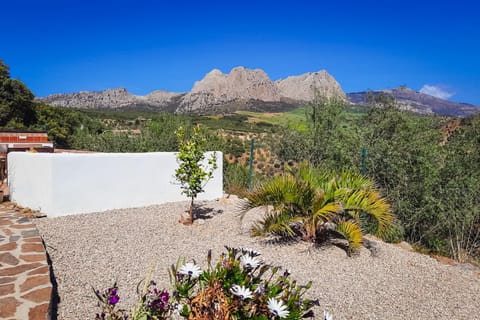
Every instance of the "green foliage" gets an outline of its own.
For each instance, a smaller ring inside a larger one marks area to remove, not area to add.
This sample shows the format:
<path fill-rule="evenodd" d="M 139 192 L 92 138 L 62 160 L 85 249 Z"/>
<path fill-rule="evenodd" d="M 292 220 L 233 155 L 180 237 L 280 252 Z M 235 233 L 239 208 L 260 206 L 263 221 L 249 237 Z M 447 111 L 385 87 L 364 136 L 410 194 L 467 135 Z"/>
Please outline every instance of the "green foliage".
<path fill-rule="evenodd" d="M 179 167 L 175 171 L 175 177 L 179 182 L 183 191 L 186 196 L 191 198 L 190 211 L 189 223 L 193 223 L 193 203 L 198 194 L 204 191 L 205 184 L 213 175 L 213 171 L 217 168 L 215 152 L 208 160 L 208 165 L 204 168 L 202 162 L 205 157 L 204 153 L 207 140 L 201 130 L 200 126 L 195 126 L 190 137 L 186 137 L 185 128 L 181 127 L 176 131 L 179 145 L 179 152 L 177 155 L 177 162 L 179 163 Z"/>
<path fill-rule="evenodd" d="M 392 224 L 393 225 L 388 226 L 385 231 L 381 236 L 382 240 L 383 240 L 389 243 L 398 243 L 403 241 L 404 240 L 405 232 L 403 227 L 400 222 L 396 221 Z"/>
<path fill-rule="evenodd" d="M 113 130 L 101 130 L 98 134 L 87 129 L 77 130 L 71 140 L 72 147 L 76 149 L 88 150 L 102 152 L 165 152 L 178 150 L 178 144 L 177 137 L 175 133 L 176 129 L 181 126 L 190 130 L 192 124 L 186 118 L 168 114 L 158 114 L 155 118 L 150 121 L 144 126 L 139 134 L 135 134 L 132 130 L 125 130 L 128 132 L 117 132 Z"/>
<path fill-rule="evenodd" d="M 458 261 L 464 262 L 473 257 L 480 258 L 480 200 L 479 196 L 480 192 L 480 115 L 475 116 L 461 121 L 461 127 L 450 137 L 445 149 L 445 159 L 440 175 L 440 183 L 436 186 L 435 191 L 439 200 L 438 220 L 442 223 L 441 228 L 436 231 L 434 239 L 444 240 L 442 249 L 448 252 Z"/>
<path fill-rule="evenodd" d="M 380 195 L 371 181 L 353 172 L 333 173 L 302 163 L 297 171 L 293 171 L 283 176 L 274 177 L 246 195 L 248 202 L 243 205 L 243 215 L 252 208 L 259 207 L 273 208 L 267 211 L 263 219 L 259 221 L 253 226 L 252 234 L 261 236 L 271 234 L 287 238 L 301 236 L 303 240 L 314 242 L 318 240 L 329 236 L 333 231 L 347 240 L 351 250 L 357 249 L 362 242 L 363 229 L 366 225 L 365 215 L 375 222 L 374 234 L 382 234 L 393 220 L 389 204 Z"/>
<path fill-rule="evenodd" d="M 479 256 L 480 240 L 480 204 L 478 198 L 480 181 L 479 132 L 479 115 L 461 121 L 461 126 L 443 144 L 440 128 L 444 123 L 441 118 L 420 116 L 404 112 L 392 105 L 387 105 L 382 108 L 372 108 L 364 119 L 365 135 L 365 144 L 368 150 L 367 167 L 368 175 L 378 182 L 391 201 L 401 227 L 392 231 L 397 239 L 400 235 L 403 227 L 409 241 L 426 247 L 435 252 L 449 255 L 460 261 L 464 261 L 472 257 Z"/>
<path fill-rule="evenodd" d="M 235 163 L 231 164 L 227 162 L 224 162 L 224 170 L 223 174 L 224 178 L 224 191 L 229 194 L 235 194 L 241 196 L 248 190 L 249 171 L 246 166 L 240 165 Z"/>
<path fill-rule="evenodd" d="M 381 108 L 372 108 L 363 122 L 368 125 L 365 135 L 365 144 L 368 150 L 367 167 L 367 174 L 378 182 L 387 194 L 399 219 L 405 227 L 406 235 L 413 241 L 422 241 L 436 228 L 432 223 L 438 214 L 437 210 L 438 201 L 434 187 L 440 183 L 440 173 L 442 157 L 442 152 L 440 144 L 440 134 L 432 118 L 414 116 L 399 110 L 393 106 Z"/>
<path fill-rule="evenodd" d="M 97 120 L 89 118 L 89 117 L 82 113 L 68 108 L 55 107 L 42 103 L 36 103 L 35 109 L 37 120 L 36 124 L 32 125 L 31 128 L 42 130 L 46 130 L 51 140 L 54 141 L 57 148 L 70 148 L 76 144 L 77 134 L 79 132 L 90 132 L 92 133 L 101 132 L 103 128 L 102 124 Z"/>
<path fill-rule="evenodd" d="M 352 168 L 359 167 L 360 163 L 360 154 L 361 146 L 358 142 L 360 139 L 360 131 L 358 127 L 354 125 L 356 117 L 352 117 L 346 105 L 346 102 L 340 98 L 336 97 L 330 99 L 322 98 L 318 98 L 306 107 L 306 111 L 307 129 L 296 130 L 289 128 L 284 128 L 279 131 L 280 138 L 276 140 L 274 151 L 283 161 L 294 160 L 299 162 L 306 161 L 315 164 L 321 164 L 335 170 L 340 170 L 343 168 Z"/>
<path fill-rule="evenodd" d="M 33 93 L 19 80 L 10 78 L 9 69 L 0 59 L 0 127 L 13 128 L 11 129 L 28 127 L 36 122 L 35 106 Z"/>

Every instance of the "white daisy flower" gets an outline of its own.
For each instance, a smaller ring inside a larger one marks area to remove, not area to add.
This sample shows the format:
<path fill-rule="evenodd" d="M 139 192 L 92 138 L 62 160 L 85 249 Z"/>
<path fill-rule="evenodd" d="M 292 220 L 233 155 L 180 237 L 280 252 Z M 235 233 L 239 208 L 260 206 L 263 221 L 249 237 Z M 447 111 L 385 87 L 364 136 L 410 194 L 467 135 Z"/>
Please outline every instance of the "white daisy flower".
<path fill-rule="evenodd" d="M 202 272 L 202 270 L 196 265 L 194 263 L 188 262 L 181 267 L 178 272 L 181 274 L 187 275 L 192 277 L 193 278 L 197 278 Z"/>
<path fill-rule="evenodd" d="M 271 313 L 281 318 L 285 318 L 289 315 L 289 311 L 287 310 L 287 306 L 282 303 L 284 302 L 274 299 L 276 298 L 269 298 L 268 303 L 268 307 Z"/>
<path fill-rule="evenodd" d="M 255 268 L 261 264 L 261 260 L 256 257 L 246 254 L 246 255 L 241 256 L 240 261 L 245 268 Z"/>
<path fill-rule="evenodd" d="M 252 293 L 250 289 L 245 287 L 245 286 L 234 285 L 230 288 L 230 292 L 235 295 L 239 297 L 243 300 L 245 299 L 252 298 Z"/>
<path fill-rule="evenodd" d="M 325 310 L 324 311 L 324 320 L 333 320 L 333 315 L 329 312 Z"/>
<path fill-rule="evenodd" d="M 244 247 L 241 248 L 242 253 L 246 253 L 253 257 L 261 255 L 262 254 L 258 251 L 250 248 Z"/>

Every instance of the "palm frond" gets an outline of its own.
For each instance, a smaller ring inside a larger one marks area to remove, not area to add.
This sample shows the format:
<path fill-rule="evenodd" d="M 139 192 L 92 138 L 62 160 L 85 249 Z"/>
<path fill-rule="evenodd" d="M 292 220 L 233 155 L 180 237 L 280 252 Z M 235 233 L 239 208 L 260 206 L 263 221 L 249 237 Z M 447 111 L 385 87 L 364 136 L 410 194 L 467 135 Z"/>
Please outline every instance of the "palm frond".
<path fill-rule="evenodd" d="M 342 202 L 345 212 L 358 221 L 360 221 L 360 213 L 365 213 L 372 217 L 377 225 L 377 233 L 381 234 L 387 227 L 393 223 L 393 216 L 390 205 L 386 201 L 377 191 L 361 190 L 338 189 L 335 193 L 337 199 Z"/>
<path fill-rule="evenodd" d="M 290 176 L 279 176 L 273 178 L 265 183 L 261 184 L 254 190 L 246 194 L 245 197 L 248 201 L 243 204 L 242 209 L 244 210 L 248 210 L 256 207 L 272 205 L 273 206 L 277 206 L 285 203 L 290 201 L 293 197 L 292 195 L 295 188 L 296 180 Z"/>
<path fill-rule="evenodd" d="M 358 172 L 356 172 L 349 170 L 342 170 L 337 176 L 337 184 L 338 188 L 344 188 L 362 190 L 370 190 L 375 188 L 373 181 L 362 175 Z"/>
<path fill-rule="evenodd" d="M 356 222 L 352 221 L 341 221 L 336 225 L 335 232 L 339 234 L 348 241 L 350 250 L 357 250 L 362 245 L 363 239 L 363 235 L 362 231 L 360 227 Z"/>
<path fill-rule="evenodd" d="M 292 225 L 299 220 L 299 218 L 288 214 L 285 212 L 280 212 L 270 211 L 260 220 L 254 223 L 251 230 L 251 234 L 254 236 L 264 236 L 270 234 L 283 235 L 291 237 L 295 235 L 295 231 L 292 229 Z"/>
<path fill-rule="evenodd" d="M 320 219 L 325 222 L 330 220 L 335 216 L 339 214 L 342 209 L 342 207 L 339 203 L 335 202 L 329 202 L 320 207 L 315 211 L 314 210 L 313 216 L 318 219 Z"/>

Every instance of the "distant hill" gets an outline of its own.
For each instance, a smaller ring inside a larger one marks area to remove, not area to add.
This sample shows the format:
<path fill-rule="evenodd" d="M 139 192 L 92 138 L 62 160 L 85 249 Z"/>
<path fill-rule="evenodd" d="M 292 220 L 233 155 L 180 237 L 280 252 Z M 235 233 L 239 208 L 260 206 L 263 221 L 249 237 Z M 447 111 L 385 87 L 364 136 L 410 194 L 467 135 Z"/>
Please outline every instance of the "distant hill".
<path fill-rule="evenodd" d="M 315 92 L 324 97 L 340 96 L 345 98 L 345 94 L 336 80 L 325 71 L 312 72 L 297 76 L 293 76 L 273 82 L 262 69 L 249 69 L 242 67 L 235 67 L 227 75 L 216 69 L 210 72 L 201 80 L 196 82 L 190 92 L 184 93 L 176 93 L 158 90 L 144 96 L 133 95 L 123 88 L 112 89 L 96 92 L 83 92 L 68 94 L 57 94 L 37 99 L 49 104 L 66 107 L 92 109 L 122 109 L 154 110 L 181 113 L 197 113 L 201 114 L 228 113 L 240 110 L 261 111 L 281 111 L 291 109 L 299 105 L 313 100 Z"/>
<path fill-rule="evenodd" d="M 422 114 L 433 114 L 463 117 L 478 113 L 480 112 L 480 108 L 470 104 L 453 102 L 415 91 L 408 88 L 401 88 L 376 91 L 349 93 L 347 94 L 347 98 L 352 104 L 359 105 L 368 105 L 369 103 L 370 95 L 377 97 L 384 95 L 392 97 L 399 106 L 403 109 Z"/>

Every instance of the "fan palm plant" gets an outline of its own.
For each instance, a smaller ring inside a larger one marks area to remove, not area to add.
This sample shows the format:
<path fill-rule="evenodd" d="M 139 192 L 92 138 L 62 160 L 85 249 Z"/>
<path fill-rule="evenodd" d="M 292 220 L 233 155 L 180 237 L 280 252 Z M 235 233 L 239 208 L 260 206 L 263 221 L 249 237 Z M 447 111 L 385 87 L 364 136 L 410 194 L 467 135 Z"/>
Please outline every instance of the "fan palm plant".
<path fill-rule="evenodd" d="M 363 235 L 367 228 L 379 236 L 394 221 L 390 206 L 375 187 L 372 181 L 356 173 L 349 171 L 345 171 L 338 173 L 332 173 L 313 167 L 306 163 L 302 163 L 297 170 L 291 170 L 284 175 L 272 178 L 247 194 L 245 203 L 242 208 L 242 218 L 251 208 L 263 207 L 267 209 L 263 218 L 253 224 L 251 232 L 255 236 L 264 236 L 270 234 L 278 235 L 284 237 L 294 237 L 301 236 L 302 240 L 314 242 L 320 238 L 332 235 L 340 236 L 348 241 L 350 250 L 358 249 L 362 243 Z"/>

